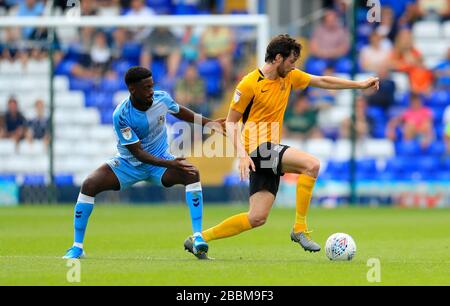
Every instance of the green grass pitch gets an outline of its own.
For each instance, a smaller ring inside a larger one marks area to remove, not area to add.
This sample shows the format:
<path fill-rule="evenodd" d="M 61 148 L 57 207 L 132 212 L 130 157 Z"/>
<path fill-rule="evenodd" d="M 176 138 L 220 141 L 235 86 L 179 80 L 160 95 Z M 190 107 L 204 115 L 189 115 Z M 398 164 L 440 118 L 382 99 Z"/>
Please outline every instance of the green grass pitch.
<path fill-rule="evenodd" d="M 200 261 L 183 250 L 183 241 L 191 231 L 187 206 L 177 205 L 127 206 L 117 205 L 96 205 L 88 226 L 85 247 L 88 258 L 81 260 L 81 281 L 77 283 L 68 283 L 66 276 L 70 268 L 61 257 L 72 242 L 72 223 L 73 207 L 69 205 L 59 206 L 25 206 L 12 208 L 0 207 L 0 285 L 218 285 L 450 285 L 450 209 L 445 209 L 351 208 L 326 209 L 310 208 L 309 225 L 314 231 L 313 238 L 324 247 L 327 237 L 334 232 L 344 232 L 353 236 L 357 245 L 356 257 L 351 262 L 331 262 L 326 258 L 324 250 L 314 254 L 305 252 L 296 244 L 290 241 L 289 233 L 294 219 L 294 209 L 274 208 L 267 222 L 264 226 L 231 238 L 210 242 L 210 256 L 216 259 L 211 261 Z M 246 206 L 206 205 L 204 209 L 204 228 L 212 226 L 229 216 L 247 210 Z M 381 283 L 369 283 L 366 277 L 370 268 L 366 263 L 372 257 L 380 260 Z"/>

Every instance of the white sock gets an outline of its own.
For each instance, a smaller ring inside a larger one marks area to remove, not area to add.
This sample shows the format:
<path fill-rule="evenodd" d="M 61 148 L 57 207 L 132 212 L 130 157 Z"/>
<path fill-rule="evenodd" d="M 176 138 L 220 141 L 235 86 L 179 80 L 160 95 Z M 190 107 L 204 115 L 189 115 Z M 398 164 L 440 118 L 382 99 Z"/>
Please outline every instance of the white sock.
<path fill-rule="evenodd" d="M 79 248 L 83 249 L 83 244 L 82 243 L 78 243 L 74 242 L 73 246 L 75 247 L 79 247 Z"/>

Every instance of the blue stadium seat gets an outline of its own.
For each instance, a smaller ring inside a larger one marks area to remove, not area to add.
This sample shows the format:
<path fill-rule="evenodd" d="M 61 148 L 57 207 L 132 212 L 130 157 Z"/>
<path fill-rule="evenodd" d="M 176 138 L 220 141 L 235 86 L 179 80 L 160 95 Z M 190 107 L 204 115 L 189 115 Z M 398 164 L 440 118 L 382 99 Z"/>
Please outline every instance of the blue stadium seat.
<path fill-rule="evenodd" d="M 371 159 L 362 159 L 364 160 L 360 160 L 356 161 L 356 168 L 358 172 L 363 172 L 372 173 L 372 174 L 377 172 L 376 161 L 377 160 Z"/>
<path fill-rule="evenodd" d="M 45 179 L 44 175 L 38 175 L 32 174 L 34 175 L 25 175 L 24 178 L 23 185 L 34 186 L 41 186 L 45 185 Z"/>
<path fill-rule="evenodd" d="M 334 68 L 337 73 L 341 73 L 350 74 L 352 71 L 353 67 L 353 63 L 351 59 L 344 57 L 345 58 L 340 58 L 336 63 Z"/>
<path fill-rule="evenodd" d="M 146 2 L 147 6 L 151 7 L 158 15 L 167 14 L 172 14 L 172 10 L 173 10 L 171 2 L 171 0 L 146 0 Z"/>
<path fill-rule="evenodd" d="M 73 186 L 74 184 L 73 180 L 73 176 L 69 174 L 56 174 L 54 178 L 56 186 Z"/>
<path fill-rule="evenodd" d="M 112 124 L 112 118 L 114 110 L 113 108 L 104 108 L 106 109 L 101 109 L 100 114 L 101 124 Z"/>
<path fill-rule="evenodd" d="M 122 53 L 122 57 L 128 61 L 129 61 L 132 66 L 138 65 L 140 60 L 141 52 L 142 48 L 140 44 L 135 42 L 128 42 L 123 46 Z"/>
<path fill-rule="evenodd" d="M 221 84 L 222 76 L 222 69 L 220 63 L 218 59 L 207 59 L 198 63 L 198 70 L 199 74 L 206 83 L 206 90 L 207 96 L 212 97 L 219 97 L 222 93 L 222 88 Z"/>
<path fill-rule="evenodd" d="M 440 160 L 434 157 L 419 157 L 421 158 L 417 158 L 414 160 L 414 164 L 417 165 L 417 169 L 419 172 L 430 173 L 434 173 L 438 171 L 440 167 Z"/>
<path fill-rule="evenodd" d="M 444 107 L 450 104 L 450 92 L 445 90 L 436 90 L 438 91 L 434 91 L 430 97 L 431 98 L 426 99 L 427 104 L 429 104 L 431 106 L 440 106 Z"/>
<path fill-rule="evenodd" d="M 94 90 L 85 95 L 85 106 L 87 107 L 108 108 L 112 108 L 113 106 L 113 93 L 108 91 L 104 91 Z"/>
<path fill-rule="evenodd" d="M 151 67 L 153 79 L 155 83 L 159 83 L 163 80 L 167 73 L 167 70 L 165 62 L 162 60 L 158 60 L 154 59 L 152 62 Z"/>
<path fill-rule="evenodd" d="M 336 180 L 349 180 L 350 178 L 350 172 L 349 174 L 350 166 L 350 162 L 346 161 L 345 162 L 335 161 L 329 161 L 325 172 L 325 177 L 328 177 L 329 179 Z"/>
<path fill-rule="evenodd" d="M 315 75 L 322 75 L 327 66 L 327 64 L 325 60 L 318 59 L 313 57 L 309 57 L 306 62 L 305 65 L 305 71 L 308 73 Z"/>
<path fill-rule="evenodd" d="M 71 75 L 71 71 L 76 62 L 72 60 L 68 60 L 64 59 L 55 67 L 55 75 L 64 75 L 69 76 Z"/>
<path fill-rule="evenodd" d="M 113 93 L 121 89 L 121 85 L 119 85 L 125 81 L 118 79 L 111 79 L 103 78 L 101 81 L 99 88 L 103 91 L 106 91 L 110 93 Z"/>
<path fill-rule="evenodd" d="M 397 155 L 402 156 L 415 156 L 420 155 L 421 151 L 419 143 L 416 141 L 403 141 L 396 143 L 396 149 Z"/>
<path fill-rule="evenodd" d="M 446 150 L 444 141 L 434 141 L 430 146 L 424 149 L 421 149 L 421 152 L 425 155 L 433 156 L 435 158 L 444 155 Z"/>
<path fill-rule="evenodd" d="M 123 60 L 119 60 L 113 61 L 111 66 L 113 70 L 117 73 L 119 79 L 122 80 L 126 73 L 129 68 L 132 67 L 132 63 L 129 62 L 129 61 L 122 59 Z"/>
<path fill-rule="evenodd" d="M 173 13 L 176 15 L 195 15 L 200 13 L 200 12 L 199 8 L 195 5 L 187 4 L 182 3 L 182 4 L 175 5 L 175 6 L 173 9 Z"/>
<path fill-rule="evenodd" d="M 0 174 L 0 182 L 15 182 L 16 180 L 16 176 L 13 174 Z"/>
<path fill-rule="evenodd" d="M 94 83 L 92 80 L 80 78 L 72 77 L 70 78 L 69 79 L 69 86 L 70 90 L 80 90 L 85 92 L 86 94 L 94 88 Z"/>
<path fill-rule="evenodd" d="M 442 166 L 442 170 L 450 171 L 450 157 L 446 157 L 442 160 L 441 164 Z"/>

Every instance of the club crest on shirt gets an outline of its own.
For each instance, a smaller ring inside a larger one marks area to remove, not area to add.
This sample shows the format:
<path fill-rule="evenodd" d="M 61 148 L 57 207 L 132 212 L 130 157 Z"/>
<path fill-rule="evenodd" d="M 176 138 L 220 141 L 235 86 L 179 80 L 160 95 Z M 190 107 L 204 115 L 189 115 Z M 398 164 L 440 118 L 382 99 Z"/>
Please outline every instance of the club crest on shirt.
<path fill-rule="evenodd" d="M 132 137 L 131 128 L 129 127 L 125 127 L 127 128 L 124 128 L 120 130 L 125 140 L 130 140 Z"/>
<path fill-rule="evenodd" d="M 240 98 L 242 94 L 239 90 L 236 90 L 234 96 L 233 100 L 235 104 L 236 103 L 239 102 Z"/>
<path fill-rule="evenodd" d="M 158 125 L 160 125 L 164 124 L 165 118 L 165 116 L 164 115 L 160 115 L 158 118 Z"/>

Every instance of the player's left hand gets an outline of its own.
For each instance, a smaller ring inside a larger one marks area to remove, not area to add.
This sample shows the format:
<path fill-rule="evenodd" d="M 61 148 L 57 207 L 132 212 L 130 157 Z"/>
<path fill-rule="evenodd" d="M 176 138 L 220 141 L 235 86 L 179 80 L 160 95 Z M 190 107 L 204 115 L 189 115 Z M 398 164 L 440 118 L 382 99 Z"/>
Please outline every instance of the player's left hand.
<path fill-rule="evenodd" d="M 365 80 L 360 82 L 360 89 L 372 89 L 376 91 L 379 89 L 379 78 L 377 77 L 371 77 Z"/>
<path fill-rule="evenodd" d="M 208 125 L 211 129 L 225 136 L 226 134 L 226 125 L 225 127 L 226 122 L 226 118 L 221 118 L 219 119 L 218 119 L 211 121 Z"/>

